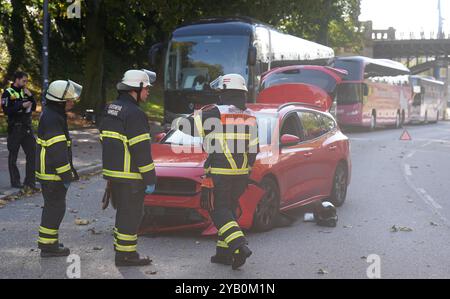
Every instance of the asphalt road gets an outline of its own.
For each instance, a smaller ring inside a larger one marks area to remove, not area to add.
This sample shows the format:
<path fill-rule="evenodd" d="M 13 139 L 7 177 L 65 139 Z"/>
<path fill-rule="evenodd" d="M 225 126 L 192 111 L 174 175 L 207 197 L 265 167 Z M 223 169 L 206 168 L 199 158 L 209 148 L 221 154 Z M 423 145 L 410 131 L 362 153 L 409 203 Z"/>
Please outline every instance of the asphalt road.
<path fill-rule="evenodd" d="M 337 228 L 325 228 L 302 221 L 304 210 L 299 210 L 292 213 L 298 220 L 290 227 L 280 228 L 264 233 L 249 233 L 248 238 L 254 253 L 242 271 L 233 271 L 227 267 L 210 264 L 209 259 L 214 250 L 214 240 L 189 233 L 141 237 L 139 241 L 139 250 L 153 258 L 153 266 L 134 269 L 118 269 L 114 266 L 111 230 L 113 226 L 113 210 L 101 211 L 99 202 L 105 182 L 98 176 L 71 186 L 66 217 L 61 227 L 60 236 L 65 245 L 81 257 L 81 278 L 367 278 L 368 263 L 367 258 L 374 254 L 380 257 L 380 273 L 382 278 L 450 278 L 450 122 L 443 122 L 438 124 L 407 127 L 412 137 L 413 141 L 399 141 L 402 130 L 389 129 L 372 132 L 349 132 L 353 165 L 353 176 L 345 205 L 338 209 L 339 220 Z M 40 195 L 9 203 L 0 210 L 0 278 L 65 278 L 68 265 L 65 258 L 41 259 L 36 248 L 35 240 L 43 201 Z M 78 227 L 74 222 L 76 217 L 91 220 L 91 225 Z M 390 231 L 395 224 L 398 232 Z"/>

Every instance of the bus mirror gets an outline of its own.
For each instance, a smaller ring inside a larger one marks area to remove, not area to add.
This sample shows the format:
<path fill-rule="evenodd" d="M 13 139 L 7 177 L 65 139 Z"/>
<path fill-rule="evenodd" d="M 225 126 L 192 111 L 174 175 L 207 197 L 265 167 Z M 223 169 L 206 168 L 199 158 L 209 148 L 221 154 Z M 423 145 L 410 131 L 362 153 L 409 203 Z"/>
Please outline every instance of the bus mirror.
<path fill-rule="evenodd" d="M 148 55 L 150 63 L 152 66 L 156 66 L 158 58 L 161 53 L 164 46 L 164 44 L 162 43 L 157 43 L 150 48 Z"/>
<path fill-rule="evenodd" d="M 248 57 L 248 65 L 251 66 L 255 66 L 257 61 L 257 51 L 256 47 L 252 46 L 249 48 Z"/>
<path fill-rule="evenodd" d="M 414 86 L 413 88 L 413 92 L 417 94 L 421 93 L 421 86 Z"/>

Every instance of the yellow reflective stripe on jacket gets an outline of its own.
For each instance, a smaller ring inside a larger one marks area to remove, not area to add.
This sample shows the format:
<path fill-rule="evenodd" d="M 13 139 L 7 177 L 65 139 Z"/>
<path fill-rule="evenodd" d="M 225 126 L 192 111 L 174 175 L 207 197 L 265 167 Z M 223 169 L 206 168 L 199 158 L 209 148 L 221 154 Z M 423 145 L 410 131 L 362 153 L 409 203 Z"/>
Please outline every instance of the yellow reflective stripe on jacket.
<path fill-rule="evenodd" d="M 219 240 L 219 242 L 218 240 L 216 246 L 222 248 L 229 248 L 228 244 L 226 242 L 222 241 Z"/>
<path fill-rule="evenodd" d="M 143 141 L 147 140 L 151 140 L 150 134 L 146 133 L 133 138 L 129 139 L 129 145 L 132 146 Z"/>
<path fill-rule="evenodd" d="M 104 169 L 103 170 L 103 175 L 111 177 L 118 178 L 133 179 L 140 180 L 142 179 L 142 175 L 139 173 L 123 172 L 119 171 L 115 171 Z"/>
<path fill-rule="evenodd" d="M 145 173 L 155 169 L 155 167 L 154 163 L 152 163 L 146 166 L 140 167 L 138 167 L 138 168 L 140 172 L 141 173 Z"/>
<path fill-rule="evenodd" d="M 204 134 L 203 126 L 202 122 L 201 115 L 195 115 L 194 117 L 194 121 L 197 129 L 200 135 L 200 137 L 205 137 L 205 132 Z"/>
<path fill-rule="evenodd" d="M 37 138 L 37 143 L 42 146 L 44 147 L 48 147 L 54 144 L 59 142 L 66 141 L 67 143 L 67 139 L 65 135 L 60 135 L 56 136 L 47 140 L 44 140 L 40 138 Z"/>
<path fill-rule="evenodd" d="M 242 169 L 235 169 L 219 168 L 211 167 L 209 173 L 213 174 L 222 175 L 245 175 L 249 173 L 249 169 L 248 168 Z"/>
<path fill-rule="evenodd" d="M 109 138 L 113 138 L 118 139 L 124 142 L 127 142 L 128 140 L 126 136 L 116 132 L 110 131 L 102 131 L 100 135 L 102 139 L 103 138 L 105 137 Z"/>
<path fill-rule="evenodd" d="M 61 167 L 57 168 L 56 167 L 56 172 L 59 174 L 64 173 L 71 170 L 71 165 L 69 164 L 67 164 Z"/>
<path fill-rule="evenodd" d="M 54 238 L 56 239 L 51 239 L 40 237 L 38 237 L 38 242 L 42 244 L 48 244 L 46 245 L 54 244 L 58 242 L 58 239 Z"/>
<path fill-rule="evenodd" d="M 45 227 L 40 226 L 39 228 L 39 232 L 49 235 L 58 235 L 58 230 L 45 228 Z"/>
<path fill-rule="evenodd" d="M 241 169 L 249 169 L 247 168 L 248 166 L 248 154 L 246 153 L 244 153 L 243 163 Z"/>
<path fill-rule="evenodd" d="M 36 171 L 35 174 L 38 179 L 50 181 L 62 181 L 61 177 L 57 175 L 50 174 L 40 173 Z"/>
<path fill-rule="evenodd" d="M 225 156 L 227 159 L 232 169 L 237 169 L 237 166 L 235 161 L 234 160 L 230 151 L 226 140 L 221 139 L 221 143 L 222 151 L 224 152 Z"/>
<path fill-rule="evenodd" d="M 46 148 L 44 147 L 41 148 L 40 159 L 40 172 L 41 170 L 42 174 L 45 174 L 46 170 L 45 168 L 45 164 Z"/>
<path fill-rule="evenodd" d="M 255 138 L 254 140 L 250 141 L 249 146 L 254 146 L 258 145 L 259 141 L 259 138 Z"/>
<path fill-rule="evenodd" d="M 238 223 L 235 221 L 231 221 L 229 222 L 220 228 L 218 233 L 219 235 L 220 236 L 231 228 L 234 227 L 239 227 Z"/>
<path fill-rule="evenodd" d="M 234 240 L 240 237 L 244 237 L 244 235 L 242 231 L 237 231 L 228 236 L 225 240 L 226 243 L 228 244 Z"/>

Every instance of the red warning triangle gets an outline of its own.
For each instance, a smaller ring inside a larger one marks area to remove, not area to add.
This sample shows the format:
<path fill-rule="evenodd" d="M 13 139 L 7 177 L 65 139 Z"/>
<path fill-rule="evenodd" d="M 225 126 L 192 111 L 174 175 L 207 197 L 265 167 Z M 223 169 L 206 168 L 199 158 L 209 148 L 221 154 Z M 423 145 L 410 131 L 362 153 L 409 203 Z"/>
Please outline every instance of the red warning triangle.
<path fill-rule="evenodd" d="M 405 141 L 410 141 L 412 140 L 411 136 L 407 130 L 405 129 L 403 133 L 400 138 L 400 140 Z"/>

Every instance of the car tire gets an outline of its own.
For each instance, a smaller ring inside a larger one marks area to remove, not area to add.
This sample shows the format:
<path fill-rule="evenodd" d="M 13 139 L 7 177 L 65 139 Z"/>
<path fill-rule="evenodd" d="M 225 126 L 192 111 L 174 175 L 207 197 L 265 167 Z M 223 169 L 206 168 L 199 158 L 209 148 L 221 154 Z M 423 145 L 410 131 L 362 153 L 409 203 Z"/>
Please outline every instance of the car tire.
<path fill-rule="evenodd" d="M 280 194 L 278 186 L 275 180 L 267 177 L 261 181 L 261 185 L 265 190 L 266 192 L 261 200 L 258 205 L 255 211 L 253 221 L 253 230 L 260 232 L 268 231 L 274 227 L 279 213 L 280 199 Z"/>
<path fill-rule="evenodd" d="M 347 193 L 347 191 L 348 173 L 344 163 L 340 162 L 336 168 L 335 174 L 333 180 L 332 193 L 331 191 L 330 202 L 333 204 L 337 207 L 339 207 L 343 205 L 345 201 Z"/>

